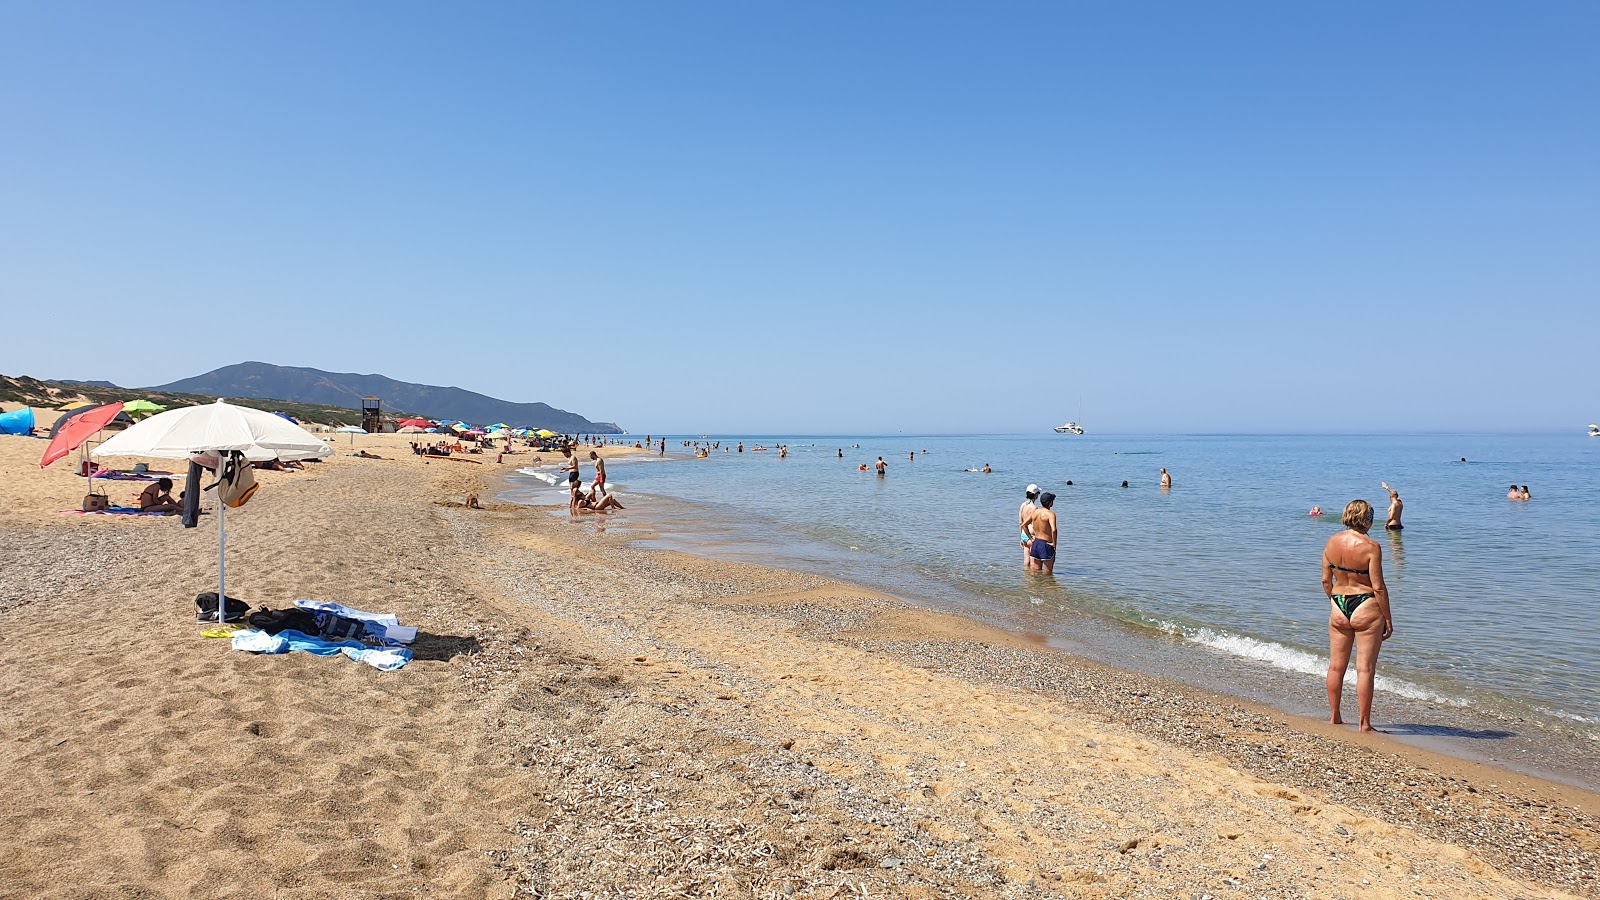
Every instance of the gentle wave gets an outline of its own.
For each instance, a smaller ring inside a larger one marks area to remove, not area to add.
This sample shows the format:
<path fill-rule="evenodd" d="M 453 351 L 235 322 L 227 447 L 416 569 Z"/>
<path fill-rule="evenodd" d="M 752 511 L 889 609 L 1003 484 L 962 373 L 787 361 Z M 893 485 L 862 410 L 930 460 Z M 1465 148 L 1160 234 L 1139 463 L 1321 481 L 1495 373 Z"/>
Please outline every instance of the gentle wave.
<path fill-rule="evenodd" d="M 1270 641 L 1262 641 L 1245 636 L 1219 632 L 1209 628 L 1187 628 L 1171 623 L 1162 623 L 1162 628 L 1185 639 L 1231 655 L 1266 663 L 1280 669 L 1310 675 L 1325 676 L 1328 665 L 1328 658 Z M 1449 697 L 1402 679 L 1379 675 L 1375 678 L 1375 689 L 1406 698 L 1462 707 L 1470 705 L 1465 699 Z M 1355 683 L 1355 668 L 1352 663 L 1346 674 L 1346 683 Z"/>

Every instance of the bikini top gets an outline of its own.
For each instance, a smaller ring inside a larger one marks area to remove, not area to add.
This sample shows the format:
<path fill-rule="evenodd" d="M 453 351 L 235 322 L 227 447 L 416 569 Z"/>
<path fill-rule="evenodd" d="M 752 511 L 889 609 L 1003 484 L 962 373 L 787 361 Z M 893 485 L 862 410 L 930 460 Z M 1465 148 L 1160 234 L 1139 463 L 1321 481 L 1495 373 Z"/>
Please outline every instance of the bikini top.
<path fill-rule="evenodd" d="M 1369 575 L 1370 569 L 1356 569 L 1346 568 L 1330 562 L 1327 564 L 1329 568 L 1352 574 Z"/>

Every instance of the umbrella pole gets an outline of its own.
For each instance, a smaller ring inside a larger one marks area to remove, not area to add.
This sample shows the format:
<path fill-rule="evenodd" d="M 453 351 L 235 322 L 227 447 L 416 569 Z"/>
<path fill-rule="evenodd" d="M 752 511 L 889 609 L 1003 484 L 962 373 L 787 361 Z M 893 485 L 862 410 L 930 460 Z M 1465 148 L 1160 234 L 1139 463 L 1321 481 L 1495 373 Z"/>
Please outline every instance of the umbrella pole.
<path fill-rule="evenodd" d="M 220 499 L 220 474 L 222 466 L 221 461 L 222 453 L 218 451 L 219 462 L 218 466 L 219 482 L 218 488 L 214 492 L 218 525 L 218 621 L 219 626 L 225 622 L 226 597 L 225 590 L 225 547 L 226 543 L 225 522 L 225 514 L 226 504 Z"/>

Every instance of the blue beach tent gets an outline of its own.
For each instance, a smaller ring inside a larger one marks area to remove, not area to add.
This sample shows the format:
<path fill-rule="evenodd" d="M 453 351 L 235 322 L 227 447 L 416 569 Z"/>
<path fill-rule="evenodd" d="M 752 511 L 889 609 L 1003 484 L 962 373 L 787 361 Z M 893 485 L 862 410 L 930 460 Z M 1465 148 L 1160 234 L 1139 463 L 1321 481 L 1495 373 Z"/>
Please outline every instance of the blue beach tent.
<path fill-rule="evenodd" d="M 31 407 L 24 407 L 16 411 L 9 413 L 0 414 L 0 434 L 9 434 L 30 435 L 35 425 L 34 413 Z"/>

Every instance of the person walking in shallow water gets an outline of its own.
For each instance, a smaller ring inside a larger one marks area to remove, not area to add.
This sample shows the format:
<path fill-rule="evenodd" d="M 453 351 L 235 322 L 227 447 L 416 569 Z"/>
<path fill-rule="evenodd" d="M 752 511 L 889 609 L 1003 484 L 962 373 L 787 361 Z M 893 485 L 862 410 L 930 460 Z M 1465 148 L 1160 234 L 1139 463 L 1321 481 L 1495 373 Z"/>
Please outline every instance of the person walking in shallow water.
<path fill-rule="evenodd" d="M 1036 500 L 1040 492 L 1039 487 L 1035 484 L 1029 484 L 1025 490 L 1025 499 L 1019 507 L 1019 530 L 1021 534 L 1020 543 L 1023 554 L 1024 569 L 1032 569 L 1029 549 L 1031 541 L 1028 529 L 1028 523 L 1032 514 L 1037 508 Z"/>
<path fill-rule="evenodd" d="M 1341 520 L 1347 529 L 1329 538 L 1321 558 L 1321 585 L 1332 606 L 1329 619 L 1330 659 L 1325 683 L 1333 724 L 1344 724 L 1341 712 L 1342 689 L 1352 650 L 1356 653 L 1359 731 L 1377 731 L 1370 722 L 1376 663 L 1382 643 L 1393 636 L 1394 630 L 1387 588 L 1383 577 L 1381 545 L 1367 535 L 1374 521 L 1374 510 L 1365 500 L 1355 499 L 1346 506 Z"/>
<path fill-rule="evenodd" d="M 1057 517 L 1053 510 L 1055 495 L 1045 491 L 1038 497 L 1038 506 L 1029 516 L 1025 524 L 1025 533 L 1030 537 L 1028 570 L 1052 575 L 1057 550 L 1058 530 Z"/>
<path fill-rule="evenodd" d="M 1160 488 L 1163 490 L 1170 490 L 1172 485 L 1172 481 L 1170 476 L 1165 468 L 1161 466 L 1160 473 Z"/>

